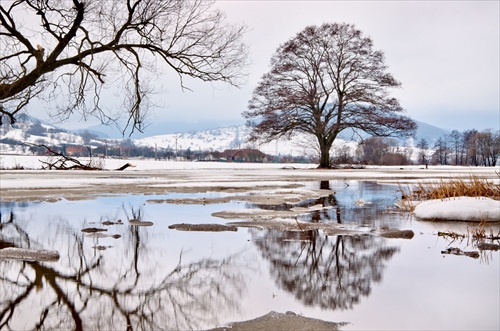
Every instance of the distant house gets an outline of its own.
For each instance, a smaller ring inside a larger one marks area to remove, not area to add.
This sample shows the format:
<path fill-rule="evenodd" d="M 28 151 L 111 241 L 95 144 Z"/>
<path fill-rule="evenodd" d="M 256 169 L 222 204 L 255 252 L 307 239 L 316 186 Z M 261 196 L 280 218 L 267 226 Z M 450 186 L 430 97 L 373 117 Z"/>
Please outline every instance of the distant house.
<path fill-rule="evenodd" d="M 207 154 L 203 160 L 206 161 L 213 161 L 236 162 L 254 162 L 259 163 L 268 161 L 267 155 L 256 149 L 227 149 L 222 152 L 218 152 L 218 151 Z"/>

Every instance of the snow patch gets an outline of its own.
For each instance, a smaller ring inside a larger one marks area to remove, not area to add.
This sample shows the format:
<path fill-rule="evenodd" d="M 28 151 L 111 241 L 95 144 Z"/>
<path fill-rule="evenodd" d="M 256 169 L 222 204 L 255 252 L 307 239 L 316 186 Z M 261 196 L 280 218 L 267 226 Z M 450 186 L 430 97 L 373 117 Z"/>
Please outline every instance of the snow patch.
<path fill-rule="evenodd" d="M 483 197 L 476 198 L 472 197 L 465 197 L 460 197 L 450 198 L 441 200 L 439 199 L 425 201 L 416 206 L 414 211 L 415 217 L 425 220 L 435 220 L 468 221 L 477 222 L 484 221 L 495 222 L 500 221 L 500 201 Z"/>

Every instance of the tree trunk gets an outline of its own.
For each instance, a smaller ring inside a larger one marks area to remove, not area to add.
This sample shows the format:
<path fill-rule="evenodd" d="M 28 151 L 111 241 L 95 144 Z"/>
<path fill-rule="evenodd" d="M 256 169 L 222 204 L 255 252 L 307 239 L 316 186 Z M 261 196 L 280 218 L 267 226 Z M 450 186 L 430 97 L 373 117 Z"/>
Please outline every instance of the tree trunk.
<path fill-rule="evenodd" d="M 323 169 L 331 168 L 330 158 L 330 154 L 331 144 L 320 144 L 320 162 L 318 168 Z"/>

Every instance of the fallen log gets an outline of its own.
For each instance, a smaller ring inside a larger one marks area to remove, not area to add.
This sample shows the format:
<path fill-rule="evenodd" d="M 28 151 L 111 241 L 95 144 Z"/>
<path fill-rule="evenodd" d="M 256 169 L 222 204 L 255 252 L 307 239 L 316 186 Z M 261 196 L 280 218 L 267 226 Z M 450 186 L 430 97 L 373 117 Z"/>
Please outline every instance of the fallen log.
<path fill-rule="evenodd" d="M 46 145 L 42 144 L 30 144 L 26 143 L 26 145 L 41 147 L 45 148 L 52 156 L 59 157 L 54 161 L 46 161 L 38 160 L 43 164 L 42 169 L 47 170 L 81 170 L 92 171 L 105 170 L 102 163 L 98 161 L 96 162 L 92 155 L 90 147 L 86 146 L 90 155 L 90 159 L 87 164 L 82 163 L 77 159 L 72 157 L 56 151 Z M 122 171 L 129 167 L 134 167 L 136 166 L 130 163 L 127 163 L 114 170 L 118 171 Z"/>
<path fill-rule="evenodd" d="M 129 167 L 134 167 L 136 166 L 130 163 L 127 163 L 125 164 L 120 167 L 114 170 L 118 171 L 122 171 Z"/>
<path fill-rule="evenodd" d="M 56 161 L 50 162 L 43 161 L 39 160 L 44 165 L 41 169 L 56 170 L 102 170 L 102 167 L 98 165 L 92 165 L 92 157 L 88 163 L 89 164 L 84 164 L 75 158 L 69 156 L 62 153 L 58 152 L 43 144 L 37 145 L 36 144 L 33 146 L 41 147 L 45 148 L 51 155 L 59 157 Z M 90 147 L 86 146 L 88 150 L 90 155 L 91 155 Z"/>

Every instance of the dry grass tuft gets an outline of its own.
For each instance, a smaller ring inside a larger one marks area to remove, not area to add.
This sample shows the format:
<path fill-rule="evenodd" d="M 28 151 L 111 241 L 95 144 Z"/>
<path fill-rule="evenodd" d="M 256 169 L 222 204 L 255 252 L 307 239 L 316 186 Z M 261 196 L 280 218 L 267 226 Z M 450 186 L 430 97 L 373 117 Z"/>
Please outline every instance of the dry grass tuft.
<path fill-rule="evenodd" d="M 17 163 L 10 167 L 4 167 L 4 166 L 0 164 L 0 170 L 29 170 L 22 165 L 18 163 Z"/>
<path fill-rule="evenodd" d="M 476 197 L 488 197 L 493 199 L 500 200 L 500 185 L 494 183 L 486 179 L 471 175 L 468 179 L 458 178 L 459 179 L 444 180 L 442 179 L 433 183 L 422 183 L 420 182 L 412 188 L 409 187 L 405 188 L 400 185 L 400 189 L 405 199 L 420 201 L 434 199 L 443 199 L 461 196 Z M 500 173 L 497 174 L 500 180 Z"/>

